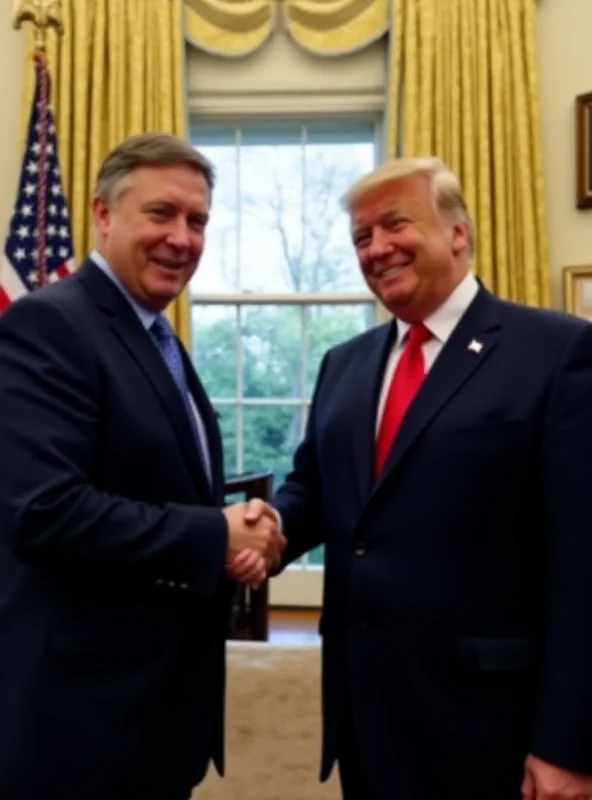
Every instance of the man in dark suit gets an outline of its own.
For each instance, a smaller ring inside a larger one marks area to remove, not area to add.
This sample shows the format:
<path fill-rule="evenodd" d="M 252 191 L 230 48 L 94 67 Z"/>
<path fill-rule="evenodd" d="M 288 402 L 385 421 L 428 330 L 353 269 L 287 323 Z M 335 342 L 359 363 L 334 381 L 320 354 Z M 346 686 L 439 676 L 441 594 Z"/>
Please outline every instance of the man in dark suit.
<path fill-rule="evenodd" d="M 592 530 L 588 502 L 592 452 L 592 325 L 568 315 L 514 305 L 495 298 L 471 275 L 472 227 L 457 179 L 435 158 L 389 163 L 355 185 L 345 199 L 360 267 L 372 292 L 395 315 L 392 321 L 328 351 L 321 365 L 304 440 L 295 454 L 294 468 L 274 498 L 288 542 L 284 564 L 323 542 L 326 548 L 324 603 L 322 617 L 324 742 L 321 778 L 326 779 L 337 757 L 346 800 L 520 800 L 582 800 L 592 797 Z"/>
<path fill-rule="evenodd" d="M 162 312 L 187 284 L 201 258 L 214 178 L 210 164 L 182 140 L 163 134 L 145 134 L 123 142 L 106 159 L 99 173 L 93 207 L 97 246 L 75 275 L 16 302 L 0 319 L 0 799 L 5 800 L 186 800 L 212 761 L 223 772 L 224 645 L 228 608 L 227 571 L 248 582 L 258 582 L 284 545 L 272 510 L 255 523 L 244 522 L 245 504 L 223 508 L 223 472 L 221 442 L 215 415 L 197 376 Z"/>

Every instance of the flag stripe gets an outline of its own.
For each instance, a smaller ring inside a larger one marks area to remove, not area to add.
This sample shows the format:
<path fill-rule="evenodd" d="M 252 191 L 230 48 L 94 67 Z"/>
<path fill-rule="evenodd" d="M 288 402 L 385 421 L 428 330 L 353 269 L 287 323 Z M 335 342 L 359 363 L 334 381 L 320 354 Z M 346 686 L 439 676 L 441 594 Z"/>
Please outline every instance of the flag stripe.
<path fill-rule="evenodd" d="M 51 273 L 50 277 L 50 281 L 56 281 L 69 275 L 74 271 L 75 267 L 75 263 L 73 259 L 71 259 L 63 264 L 59 266 Z"/>
<path fill-rule="evenodd" d="M 12 302 L 28 293 L 28 288 L 23 282 L 19 273 L 14 268 L 12 264 L 5 255 L 1 259 L 0 266 L 1 284 L 5 294 L 9 299 Z"/>
<path fill-rule="evenodd" d="M 4 311 L 9 306 L 11 302 L 9 298 L 0 284 L 0 313 Z"/>

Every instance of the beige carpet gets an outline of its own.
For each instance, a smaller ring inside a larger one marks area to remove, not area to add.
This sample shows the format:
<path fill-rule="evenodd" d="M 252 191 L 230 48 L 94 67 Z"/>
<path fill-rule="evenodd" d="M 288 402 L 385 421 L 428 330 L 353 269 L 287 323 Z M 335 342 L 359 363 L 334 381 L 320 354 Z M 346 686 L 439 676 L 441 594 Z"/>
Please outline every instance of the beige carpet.
<path fill-rule="evenodd" d="M 320 650 L 318 645 L 293 646 L 246 642 L 229 642 L 228 647 L 227 719 L 226 740 L 226 776 L 222 780 L 212 769 L 193 797 L 197 800 L 340 800 L 336 770 L 326 784 L 319 784 L 318 777 L 320 758 Z"/>

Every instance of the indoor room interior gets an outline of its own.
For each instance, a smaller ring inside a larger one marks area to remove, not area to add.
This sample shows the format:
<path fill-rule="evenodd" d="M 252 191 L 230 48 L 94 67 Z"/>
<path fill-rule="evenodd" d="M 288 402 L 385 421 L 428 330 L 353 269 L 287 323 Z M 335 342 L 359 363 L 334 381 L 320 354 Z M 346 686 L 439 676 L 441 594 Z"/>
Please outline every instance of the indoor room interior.
<path fill-rule="evenodd" d="M 290 469 L 292 455 L 303 434 L 321 358 L 328 348 L 389 319 L 360 276 L 339 197 L 356 178 L 391 157 L 436 154 L 458 173 L 479 232 L 476 271 L 483 284 L 501 297 L 534 306 L 562 309 L 592 319 L 592 65 L 590 0 L 316 0 L 128 0 L 120 4 L 99 0 L 61 0 L 62 34 L 48 30 L 47 53 L 64 189 L 69 205 L 76 260 L 89 251 L 91 178 L 108 149 L 129 134 L 162 129 L 184 136 L 216 166 L 217 178 L 206 252 L 188 288 L 169 311 L 170 322 L 187 347 L 219 417 L 224 449 L 227 500 L 271 496 Z M 200 800 L 337 800 L 338 776 L 319 784 L 321 636 L 319 632 L 324 556 L 322 545 L 258 590 L 236 589 L 228 645 L 227 776 L 223 782 L 212 769 L 199 793 Z M 12 2 L 0 3 L 0 67 L 4 121 L 0 127 L 0 225 L 7 228 L 16 193 L 33 83 L 34 28 L 29 22 L 14 30 Z"/>

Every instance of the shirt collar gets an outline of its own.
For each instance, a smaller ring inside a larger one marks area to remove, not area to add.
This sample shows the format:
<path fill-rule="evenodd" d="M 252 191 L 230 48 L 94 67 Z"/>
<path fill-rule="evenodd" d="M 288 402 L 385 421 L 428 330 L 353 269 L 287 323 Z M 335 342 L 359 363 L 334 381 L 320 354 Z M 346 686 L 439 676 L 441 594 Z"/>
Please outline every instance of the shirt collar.
<path fill-rule="evenodd" d="M 438 309 L 431 315 L 424 320 L 425 326 L 429 329 L 433 336 L 443 344 L 448 340 L 456 326 L 472 302 L 479 289 L 479 285 L 473 273 L 468 273 Z M 411 325 L 397 318 L 396 322 L 397 328 L 397 342 L 400 347 Z"/>
<path fill-rule="evenodd" d="M 117 287 L 124 296 L 136 314 L 145 329 L 149 330 L 157 317 L 156 313 L 147 309 L 138 302 L 115 274 L 107 260 L 94 248 L 90 254 L 90 258 L 96 265 Z"/>

